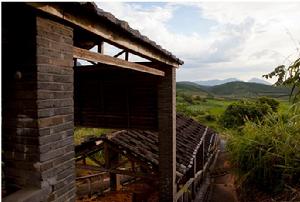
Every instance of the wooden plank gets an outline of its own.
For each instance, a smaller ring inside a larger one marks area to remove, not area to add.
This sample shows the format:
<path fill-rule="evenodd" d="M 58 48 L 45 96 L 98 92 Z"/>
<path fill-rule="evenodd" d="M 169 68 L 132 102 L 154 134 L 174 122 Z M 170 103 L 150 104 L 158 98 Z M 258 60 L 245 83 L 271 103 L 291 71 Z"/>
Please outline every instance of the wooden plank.
<path fill-rule="evenodd" d="M 109 43 L 116 46 L 121 49 L 126 49 L 137 55 L 147 59 L 157 61 L 173 67 L 179 67 L 179 63 L 173 59 L 164 54 L 160 51 L 155 48 L 150 46 L 146 46 L 137 40 L 132 40 L 131 36 L 125 33 L 121 33 L 115 29 L 108 23 L 99 23 L 98 19 L 94 18 L 94 19 L 89 18 L 83 14 L 70 12 L 62 8 L 58 5 L 51 4 L 47 3 L 38 3 L 30 2 L 32 3 L 25 3 L 39 10 L 62 19 L 86 30 L 101 37 Z"/>
<path fill-rule="evenodd" d="M 99 172 L 99 173 L 88 175 L 80 177 L 76 177 L 76 180 L 84 180 L 88 178 L 92 178 L 97 177 L 102 175 L 106 175 L 108 173 L 106 172 Z"/>
<path fill-rule="evenodd" d="M 102 41 L 100 41 L 98 45 L 98 53 L 104 54 L 104 42 Z"/>
<path fill-rule="evenodd" d="M 123 50 L 121 51 L 115 55 L 113 56 L 117 58 L 118 57 L 124 53 L 125 53 L 125 50 Z"/>
<path fill-rule="evenodd" d="M 148 179 L 153 180 L 157 179 L 158 176 L 154 174 L 146 173 L 148 174 L 138 172 L 134 172 L 126 170 L 114 169 L 106 169 L 101 167 L 88 165 L 82 165 L 78 164 L 77 163 L 76 168 L 80 169 L 89 170 L 105 172 L 116 174 L 118 174 L 130 176 L 135 177 Z"/>
<path fill-rule="evenodd" d="M 97 62 L 122 68 L 138 71 L 147 73 L 159 76 L 163 76 L 165 75 L 163 71 L 135 63 L 130 62 L 117 58 L 89 51 L 85 49 L 77 48 L 79 47 L 74 47 L 73 50 L 73 57 L 76 58 L 90 61 Z"/>
<path fill-rule="evenodd" d="M 105 166 L 105 164 L 103 164 L 95 158 L 92 156 L 88 156 L 88 158 L 89 158 L 95 163 L 100 166 Z"/>
<path fill-rule="evenodd" d="M 192 184 L 193 183 L 195 178 L 190 178 L 180 190 L 176 193 L 176 198 L 175 196 L 176 201 L 185 193 L 187 192 L 189 188 Z"/>

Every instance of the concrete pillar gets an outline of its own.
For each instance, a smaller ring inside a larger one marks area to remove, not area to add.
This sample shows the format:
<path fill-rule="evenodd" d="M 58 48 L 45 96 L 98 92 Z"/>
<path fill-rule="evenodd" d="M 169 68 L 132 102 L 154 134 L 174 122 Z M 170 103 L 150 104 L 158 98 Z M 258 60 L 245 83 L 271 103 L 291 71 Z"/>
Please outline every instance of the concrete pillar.
<path fill-rule="evenodd" d="M 165 76 L 159 80 L 158 89 L 158 120 L 159 142 L 159 181 L 160 185 L 159 190 L 159 201 L 170 202 L 175 201 L 176 187 L 176 182 L 175 184 L 176 176 L 176 78 L 175 69 L 165 67 Z"/>

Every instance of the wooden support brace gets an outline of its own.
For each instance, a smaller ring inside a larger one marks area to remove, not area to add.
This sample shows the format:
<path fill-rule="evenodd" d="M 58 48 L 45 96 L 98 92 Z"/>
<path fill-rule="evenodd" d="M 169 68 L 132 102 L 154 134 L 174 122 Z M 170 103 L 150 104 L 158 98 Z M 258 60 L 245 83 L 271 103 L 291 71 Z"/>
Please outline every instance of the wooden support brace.
<path fill-rule="evenodd" d="M 124 53 L 125 53 L 125 50 L 122 50 L 122 51 L 118 53 L 115 55 L 113 56 L 117 58 L 118 57 Z"/>
<path fill-rule="evenodd" d="M 103 64 L 110 65 L 122 68 L 138 71 L 147 73 L 159 76 L 163 76 L 165 75 L 164 71 L 142 65 L 136 63 L 130 62 L 117 58 L 116 58 L 98 53 L 92 52 L 88 50 L 76 47 L 74 47 L 73 50 L 73 57 L 76 58 L 94 62 L 102 63 Z"/>
<path fill-rule="evenodd" d="M 158 178 L 158 176 L 154 174 L 146 173 L 148 174 L 138 172 L 134 172 L 126 170 L 114 169 L 110 169 L 102 168 L 97 166 L 85 165 L 76 165 L 76 168 L 80 169 L 89 170 L 105 172 L 107 172 L 115 174 L 126 175 L 134 177 L 147 179 L 150 180 L 154 180 Z"/>
<path fill-rule="evenodd" d="M 121 34 L 111 27 L 110 24 L 97 23 L 98 19 L 94 20 L 90 18 L 87 20 L 88 16 L 76 15 L 72 12 L 67 11 L 62 9 L 57 5 L 46 3 L 32 2 L 28 2 L 27 4 L 39 10 L 62 19 L 82 28 L 87 31 L 95 34 L 111 44 L 116 46 L 120 48 L 129 50 L 133 53 L 147 59 L 157 61 L 161 63 L 175 67 L 179 67 L 179 61 L 175 61 L 156 49 L 148 46 L 144 46 L 139 40 L 132 40 L 131 36 L 128 36 L 128 34 Z"/>
<path fill-rule="evenodd" d="M 104 43 L 102 40 L 100 43 L 99 41 L 98 48 L 98 53 L 104 54 Z"/>

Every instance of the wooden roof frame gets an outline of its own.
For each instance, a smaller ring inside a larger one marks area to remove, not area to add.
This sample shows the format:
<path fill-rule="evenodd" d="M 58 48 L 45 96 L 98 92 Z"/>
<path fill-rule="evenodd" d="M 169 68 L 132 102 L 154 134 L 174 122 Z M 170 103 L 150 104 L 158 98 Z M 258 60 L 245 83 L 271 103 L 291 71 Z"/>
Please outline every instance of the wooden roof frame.
<path fill-rule="evenodd" d="M 153 68 L 140 64 L 126 61 L 118 58 L 105 55 L 98 53 L 92 52 L 85 49 L 77 48 L 79 47 L 74 47 L 73 50 L 73 57 L 79 59 L 81 59 L 93 62 L 101 63 L 103 64 L 115 66 L 120 68 L 129 69 L 133 70 L 147 73 L 159 76 L 164 76 L 165 74 L 163 71 Z"/>
<path fill-rule="evenodd" d="M 147 59 L 151 61 L 159 63 L 168 67 L 178 68 L 183 62 L 157 45 L 154 45 L 149 42 L 148 45 L 145 41 L 143 44 L 142 40 L 144 36 L 141 35 L 141 39 L 137 40 L 133 39 L 130 35 L 130 26 L 127 33 L 123 29 L 123 32 L 116 31 L 118 28 L 114 28 L 108 23 L 103 22 L 101 23 L 94 18 L 89 16 L 84 17 L 80 16 L 79 12 L 75 13 L 67 9 L 62 6 L 67 4 L 42 3 L 27 3 L 26 4 L 33 7 L 38 10 L 51 15 L 59 18 L 83 29 L 100 37 L 104 41 L 117 47 L 128 51 L 139 56 Z"/>

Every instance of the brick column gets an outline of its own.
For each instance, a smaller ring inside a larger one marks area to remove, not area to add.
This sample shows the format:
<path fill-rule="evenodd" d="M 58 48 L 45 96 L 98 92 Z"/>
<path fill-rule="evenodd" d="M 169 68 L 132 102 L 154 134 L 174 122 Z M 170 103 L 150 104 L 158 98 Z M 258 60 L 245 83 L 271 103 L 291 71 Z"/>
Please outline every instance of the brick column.
<path fill-rule="evenodd" d="M 159 177 L 160 187 L 159 200 L 165 202 L 171 202 L 175 201 L 176 187 L 175 178 L 176 180 L 176 77 L 174 68 L 165 68 L 165 77 L 161 78 L 158 85 L 158 119 L 159 141 Z"/>
<path fill-rule="evenodd" d="M 75 167 L 74 154 L 73 131 L 74 126 L 73 81 L 73 29 L 54 21 L 38 16 L 36 19 L 37 29 L 37 33 L 36 37 L 37 45 L 36 53 L 37 57 L 37 121 L 39 132 L 39 162 L 35 164 L 36 169 L 39 170 L 41 179 L 41 188 L 45 188 L 50 187 L 50 194 L 47 201 L 75 201 Z"/>

